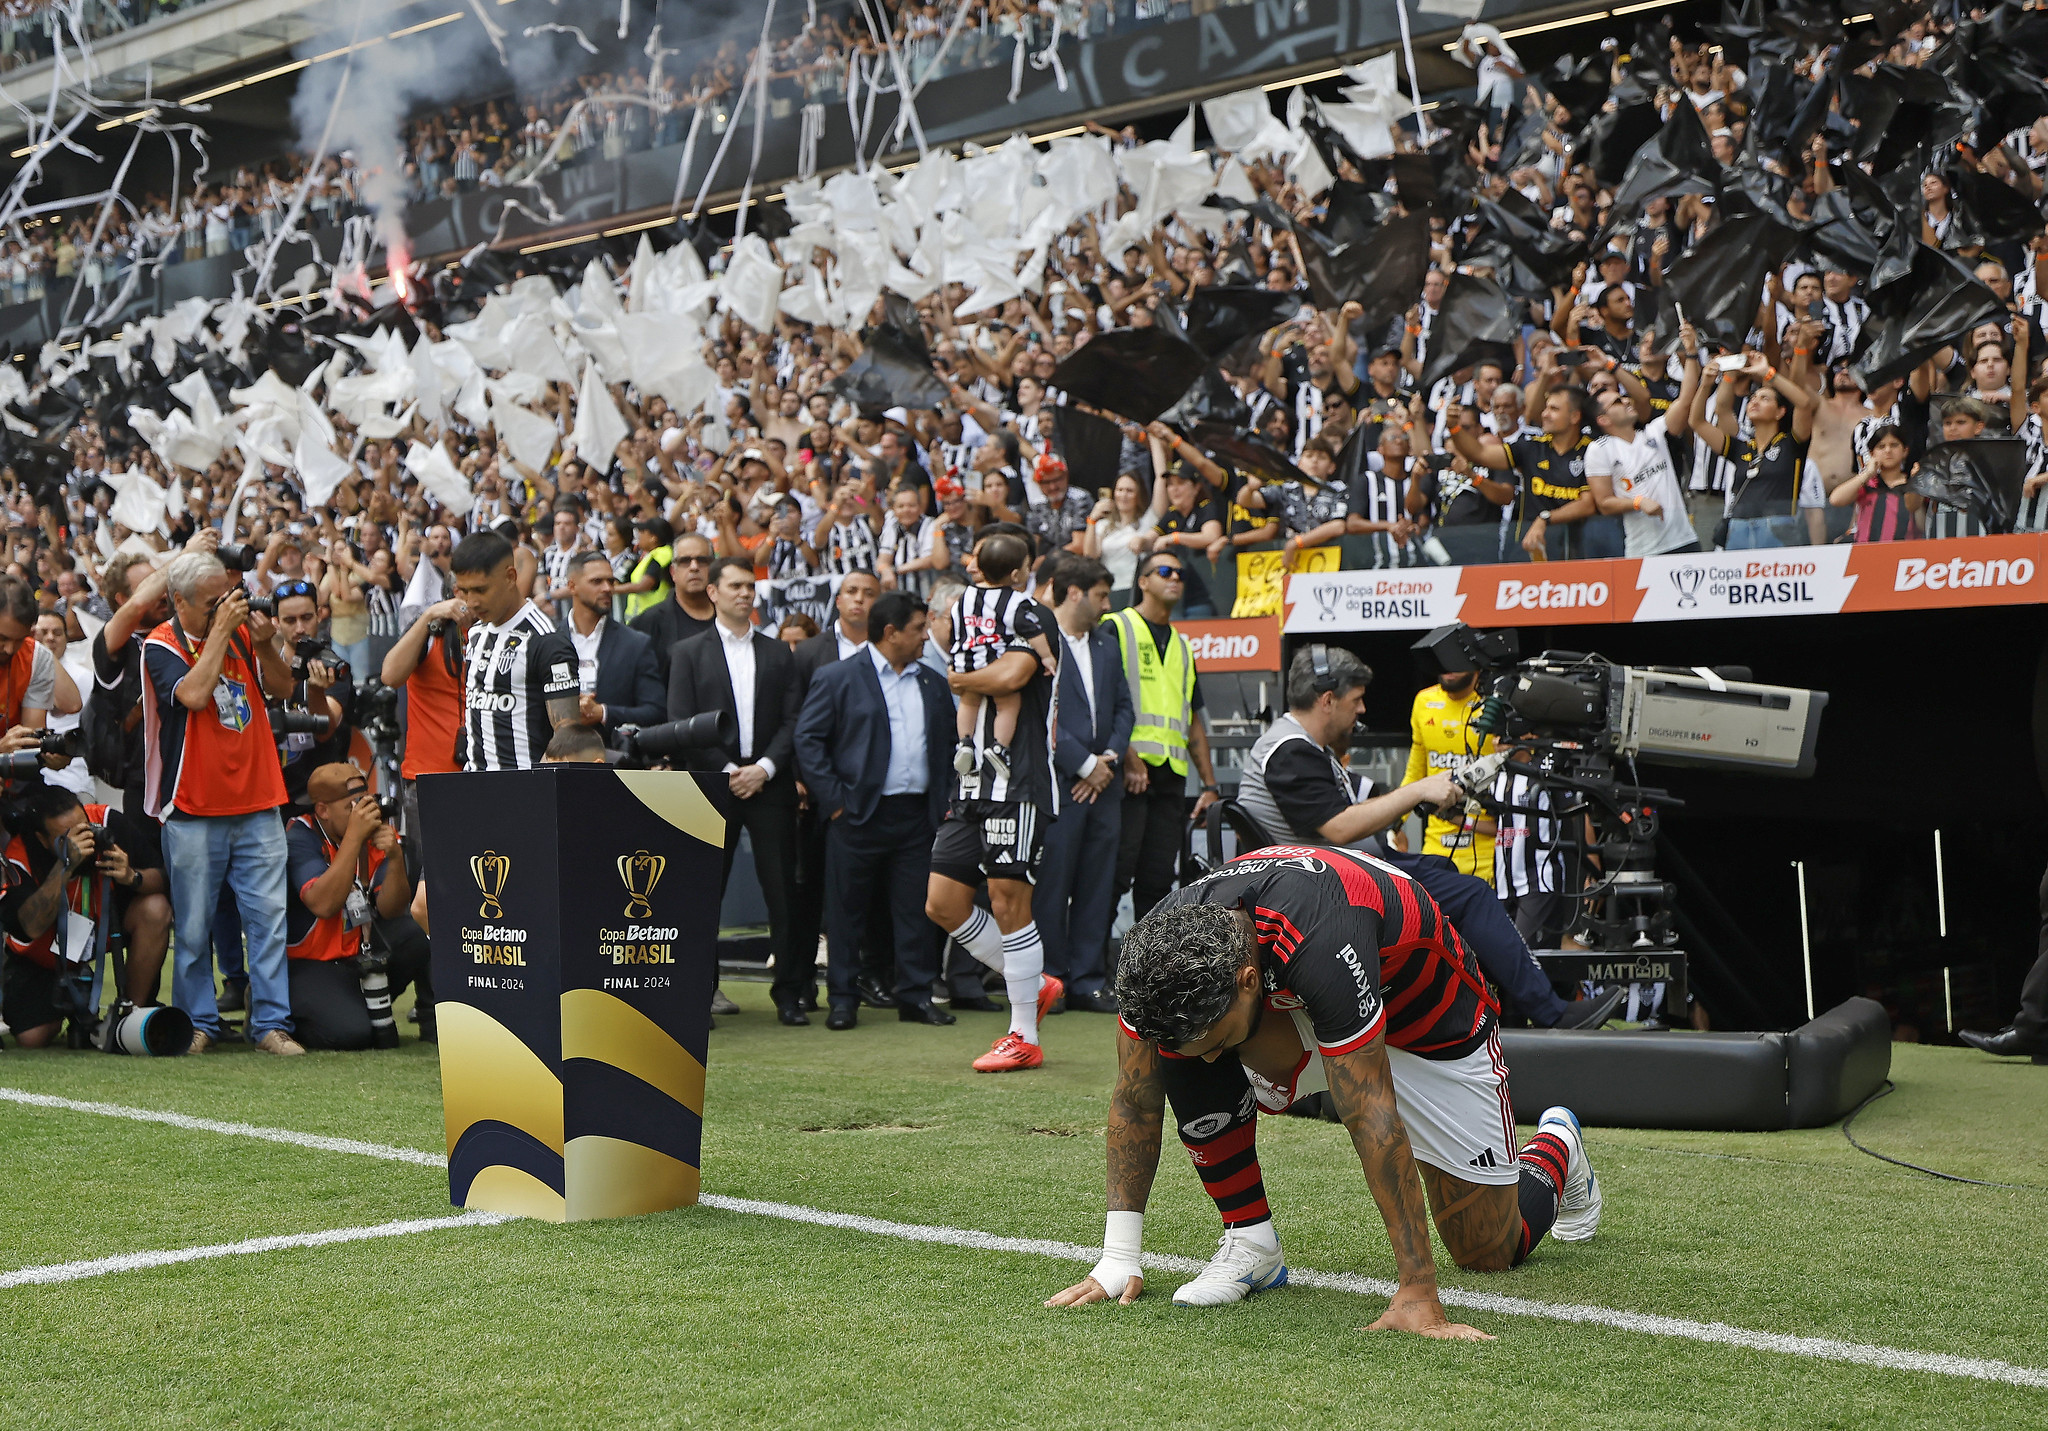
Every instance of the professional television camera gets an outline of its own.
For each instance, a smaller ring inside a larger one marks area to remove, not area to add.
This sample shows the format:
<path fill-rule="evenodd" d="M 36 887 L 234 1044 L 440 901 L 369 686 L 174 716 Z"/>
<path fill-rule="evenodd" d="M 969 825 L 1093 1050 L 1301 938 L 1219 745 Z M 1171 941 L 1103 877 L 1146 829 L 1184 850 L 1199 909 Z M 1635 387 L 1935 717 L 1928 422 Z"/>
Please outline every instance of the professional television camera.
<path fill-rule="evenodd" d="M 718 746 L 733 738 L 736 730 L 734 716 L 730 710 L 706 711 L 684 719 L 646 727 L 626 725 L 618 728 L 621 744 L 619 748 L 607 752 L 607 763 L 630 769 L 647 769 L 657 760 L 671 760 L 689 750 Z"/>
<path fill-rule="evenodd" d="M 1591 872 L 1590 856 L 1598 859 L 1598 877 L 1591 885 L 1566 891 L 1580 906 L 1569 933 L 1597 951 L 1655 950 L 1675 945 L 1673 885 L 1655 876 L 1655 843 L 1663 811 L 1683 805 L 1665 791 L 1633 783 L 1635 761 L 1809 777 L 1827 692 L 1753 683 L 1746 668 L 1627 667 L 1596 655 L 1552 650 L 1522 660 L 1514 630 L 1480 631 L 1454 623 L 1432 630 L 1414 645 L 1442 672 L 1476 671 L 1483 705 L 1471 729 L 1497 738 L 1499 752 L 1465 768 L 1468 792 L 1493 811 L 1555 819 L 1563 849 L 1578 853 L 1578 869 Z M 1553 796 L 1548 809 L 1503 805 L 1489 788 L 1502 770 L 1524 776 Z M 1617 779 L 1617 760 L 1628 762 L 1630 781 Z"/>

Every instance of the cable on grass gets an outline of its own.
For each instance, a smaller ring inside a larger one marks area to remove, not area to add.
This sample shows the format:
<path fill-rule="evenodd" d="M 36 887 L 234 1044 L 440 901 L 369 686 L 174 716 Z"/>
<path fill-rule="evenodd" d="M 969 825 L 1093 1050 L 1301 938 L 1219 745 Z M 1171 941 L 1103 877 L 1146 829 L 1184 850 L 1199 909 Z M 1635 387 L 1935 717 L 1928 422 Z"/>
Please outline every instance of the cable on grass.
<path fill-rule="evenodd" d="M 1850 1131 L 1850 1126 L 1857 1117 L 1874 1102 L 1896 1091 L 1896 1084 L 1887 1078 L 1880 1087 L 1860 1103 L 1842 1121 L 1840 1128 L 1846 1140 L 1857 1150 L 1881 1161 L 1938 1179 L 1969 1185 L 1994 1188 L 2039 1191 L 2048 1191 L 2048 1189 L 2036 1185 L 2016 1184 L 1974 1179 L 1943 1172 L 1878 1152 L 1858 1141 Z"/>

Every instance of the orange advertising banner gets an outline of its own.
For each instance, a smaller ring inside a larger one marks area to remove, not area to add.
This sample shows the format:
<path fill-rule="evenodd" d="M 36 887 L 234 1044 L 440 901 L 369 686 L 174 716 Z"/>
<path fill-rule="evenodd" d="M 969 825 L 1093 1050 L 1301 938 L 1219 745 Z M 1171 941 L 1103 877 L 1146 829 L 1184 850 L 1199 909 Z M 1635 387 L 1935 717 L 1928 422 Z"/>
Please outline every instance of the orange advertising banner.
<path fill-rule="evenodd" d="M 1420 630 L 1456 620 L 1480 627 L 1624 623 L 1745 618 L 2048 603 L 2048 538 L 2041 533 L 1959 539 L 1696 553 L 1633 559 L 1294 574 L 1287 582 L 1283 621 L 1288 635 L 1357 630 Z"/>
<path fill-rule="evenodd" d="M 1276 616 L 1235 619 L 1198 619 L 1173 622 L 1175 629 L 1187 636 L 1199 673 L 1240 671 L 1277 672 L 1281 669 L 1281 627 Z"/>

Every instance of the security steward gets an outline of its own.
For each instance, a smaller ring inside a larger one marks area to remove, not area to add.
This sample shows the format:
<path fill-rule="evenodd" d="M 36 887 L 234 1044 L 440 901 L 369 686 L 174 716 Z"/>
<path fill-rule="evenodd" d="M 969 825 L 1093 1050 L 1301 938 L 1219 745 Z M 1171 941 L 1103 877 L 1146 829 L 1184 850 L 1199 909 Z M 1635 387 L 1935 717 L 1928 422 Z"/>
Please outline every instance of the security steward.
<path fill-rule="evenodd" d="M 1496 748 L 1493 735 L 1481 736 L 1470 728 L 1480 709 L 1476 672 L 1441 672 L 1438 683 L 1417 693 L 1411 709 L 1411 749 L 1402 783 L 1411 785 L 1430 774 L 1456 775 L 1465 765 Z M 1494 876 L 1494 840 L 1497 822 L 1474 800 L 1462 799 L 1439 807 L 1427 820 L 1421 854 L 1449 868 L 1492 883 Z"/>
<path fill-rule="evenodd" d="M 385 821 L 361 771 L 349 763 L 328 763 L 313 771 L 306 782 L 312 809 L 287 825 L 288 867 L 287 948 L 291 1012 L 298 1040 L 309 1049 L 356 1050 L 372 1048 L 375 1034 L 361 983 L 362 956 L 388 955 L 387 975 L 393 999 L 410 984 L 418 985 L 419 1035 L 422 1042 L 436 1042 L 432 992 L 428 977 L 430 942 L 409 915 L 413 889 L 395 829 Z"/>
<path fill-rule="evenodd" d="M 1170 615 L 1183 596 L 1185 573 L 1180 557 L 1169 551 L 1141 557 L 1137 579 L 1139 602 L 1110 616 L 1137 713 L 1124 759 L 1125 795 L 1116 880 L 1117 895 L 1132 892 L 1135 917 L 1142 918 L 1172 889 L 1189 819 L 1197 818 L 1218 798 L 1192 653 L 1187 637 L 1171 628 Z M 1186 781 L 1190 760 L 1199 774 L 1202 789 L 1190 814 L 1186 799 Z"/>

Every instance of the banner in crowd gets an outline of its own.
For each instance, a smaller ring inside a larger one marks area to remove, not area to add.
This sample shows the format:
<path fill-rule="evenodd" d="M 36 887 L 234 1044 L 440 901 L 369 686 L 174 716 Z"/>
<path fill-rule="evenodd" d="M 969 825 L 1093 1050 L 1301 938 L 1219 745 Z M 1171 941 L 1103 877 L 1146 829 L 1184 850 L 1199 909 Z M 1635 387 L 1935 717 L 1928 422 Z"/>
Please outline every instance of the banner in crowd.
<path fill-rule="evenodd" d="M 1290 635 L 1369 630 L 1424 630 L 1459 620 L 1478 627 L 1573 625 L 1705 620 L 2048 603 L 2048 535 L 2024 534 L 1949 540 L 1819 546 L 1532 564 L 1294 573 L 1286 582 L 1284 629 Z"/>
<path fill-rule="evenodd" d="M 837 575 L 822 574 L 817 576 L 762 579 L 756 581 L 755 613 L 761 632 L 772 636 L 777 633 L 783 620 L 792 613 L 802 613 L 814 620 L 822 632 L 833 620 L 836 591 L 841 578 Z"/>
<path fill-rule="evenodd" d="M 1272 617 L 1281 614 L 1284 577 L 1283 553 L 1278 551 L 1237 553 L 1237 579 L 1235 599 L 1231 613 L 1232 618 Z M 1322 573 L 1339 571 L 1342 551 L 1335 544 L 1296 552 L 1296 573 L 1313 572 Z"/>
<path fill-rule="evenodd" d="M 701 893 L 718 885 L 726 823 L 724 778 L 564 764 L 534 770 L 427 776 L 420 780 L 451 1203 L 558 1222 L 643 1214 L 696 1203 L 718 904 Z"/>
<path fill-rule="evenodd" d="M 1281 668 L 1281 625 L 1274 615 L 1250 619 L 1198 619 L 1173 622 L 1174 627 L 1188 638 L 1198 671 L 1204 674 L 1223 672 L 1278 672 Z"/>

